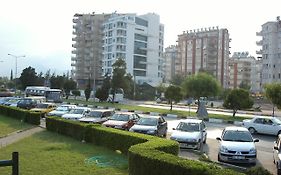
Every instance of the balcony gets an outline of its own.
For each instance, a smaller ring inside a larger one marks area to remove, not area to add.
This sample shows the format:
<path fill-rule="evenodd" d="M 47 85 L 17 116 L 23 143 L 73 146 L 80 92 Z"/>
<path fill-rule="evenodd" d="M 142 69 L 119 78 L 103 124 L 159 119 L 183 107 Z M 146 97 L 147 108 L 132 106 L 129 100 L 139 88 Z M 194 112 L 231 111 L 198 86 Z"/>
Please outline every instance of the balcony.
<path fill-rule="evenodd" d="M 256 32 L 256 36 L 264 36 L 262 34 L 262 30 L 261 32 Z"/>
<path fill-rule="evenodd" d="M 256 50 L 256 54 L 262 55 L 261 54 L 263 53 L 262 50 L 258 50 L 257 52 Z"/>
<path fill-rule="evenodd" d="M 261 40 L 259 41 L 258 41 L 255 43 L 259 46 L 262 46 L 263 45 L 263 41 Z"/>

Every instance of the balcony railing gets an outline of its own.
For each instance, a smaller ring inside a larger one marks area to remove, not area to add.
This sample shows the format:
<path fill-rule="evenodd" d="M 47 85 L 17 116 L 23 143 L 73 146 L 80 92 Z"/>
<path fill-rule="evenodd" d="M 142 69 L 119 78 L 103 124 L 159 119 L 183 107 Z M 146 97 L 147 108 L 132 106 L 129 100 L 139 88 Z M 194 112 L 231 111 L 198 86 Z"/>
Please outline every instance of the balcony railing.
<path fill-rule="evenodd" d="M 257 52 L 256 50 L 256 54 L 262 54 L 262 50 L 258 50 Z"/>

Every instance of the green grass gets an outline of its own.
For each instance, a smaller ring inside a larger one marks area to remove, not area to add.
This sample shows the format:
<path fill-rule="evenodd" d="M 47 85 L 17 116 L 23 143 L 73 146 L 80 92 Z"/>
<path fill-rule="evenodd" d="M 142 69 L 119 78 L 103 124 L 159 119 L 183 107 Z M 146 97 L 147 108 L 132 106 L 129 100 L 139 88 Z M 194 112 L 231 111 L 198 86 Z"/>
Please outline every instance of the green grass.
<path fill-rule="evenodd" d="M 22 130 L 25 129 L 30 128 L 33 126 L 24 122 L 22 122 L 19 120 L 8 117 L 1 115 L 0 116 L 0 137 L 2 137 L 10 133 L 14 132 L 18 130 Z"/>
<path fill-rule="evenodd" d="M 96 175 L 128 175 L 128 162 L 126 157 L 113 151 L 100 147 L 86 143 L 82 143 L 71 138 L 47 131 L 43 131 L 16 143 L 0 149 L 0 160 L 7 159 L 11 159 L 11 154 L 14 150 L 19 152 L 20 166 L 20 174 L 29 175 L 89 175 L 87 174 Z M 118 159 L 122 162 L 119 166 L 99 167 L 94 163 L 88 163 L 85 161 L 94 156 L 102 156 L 100 155 Z M 11 174 L 11 167 L 0 167 L 0 174 Z"/>
<path fill-rule="evenodd" d="M 184 111 L 174 110 L 171 111 L 167 109 L 162 109 L 156 108 L 146 107 L 131 105 L 127 105 L 115 103 L 99 102 L 88 102 L 81 100 L 64 100 L 65 102 L 83 104 L 101 106 L 112 107 L 122 109 L 134 110 L 146 112 L 156 112 L 162 114 L 174 114 L 179 116 L 180 117 L 185 118 L 191 116 L 189 117 L 195 117 L 196 115 L 196 113 L 194 112 L 190 112 L 190 115 L 188 111 Z M 229 121 L 241 121 L 245 119 L 250 119 L 247 117 L 242 117 L 238 116 L 234 117 L 226 115 L 218 114 L 208 114 L 209 118 L 223 119 Z"/>

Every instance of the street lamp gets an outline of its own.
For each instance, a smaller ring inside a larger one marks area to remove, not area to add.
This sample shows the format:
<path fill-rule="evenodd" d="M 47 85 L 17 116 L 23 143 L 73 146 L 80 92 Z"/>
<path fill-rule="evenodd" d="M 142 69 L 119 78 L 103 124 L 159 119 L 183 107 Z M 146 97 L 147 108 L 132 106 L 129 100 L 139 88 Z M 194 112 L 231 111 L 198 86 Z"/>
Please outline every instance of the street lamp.
<path fill-rule="evenodd" d="M 25 55 L 21 55 L 17 56 L 12 54 L 7 54 L 10 56 L 14 57 L 15 59 L 15 92 L 16 94 L 17 86 L 17 59 L 23 57 L 25 57 Z"/>

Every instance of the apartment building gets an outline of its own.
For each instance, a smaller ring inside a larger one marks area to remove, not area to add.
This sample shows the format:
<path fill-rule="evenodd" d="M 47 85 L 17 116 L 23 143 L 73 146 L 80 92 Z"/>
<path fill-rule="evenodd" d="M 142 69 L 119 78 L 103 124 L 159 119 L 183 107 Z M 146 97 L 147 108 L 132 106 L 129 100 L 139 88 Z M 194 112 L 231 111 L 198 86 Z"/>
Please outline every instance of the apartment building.
<path fill-rule="evenodd" d="M 110 16 L 110 14 L 97 14 L 91 13 L 93 14 L 75 14 L 73 18 L 73 37 L 72 39 L 74 43 L 72 45 L 73 48 L 71 60 L 72 72 L 72 76 L 77 82 L 79 88 L 86 88 L 90 78 L 91 87 L 96 88 L 96 85 L 100 84 L 102 80 L 102 67 L 103 51 L 102 47 L 103 35 L 103 24 Z"/>
<path fill-rule="evenodd" d="M 134 76 L 136 83 L 141 84 L 145 82 L 153 86 L 156 86 L 161 83 L 164 76 L 163 73 L 163 55 L 164 33 L 164 25 L 160 23 L 160 18 L 158 14 L 150 13 L 144 15 L 128 14 L 120 14 L 114 13 L 103 23 L 103 75 L 107 74 L 112 75 L 112 65 L 119 57 L 125 60 L 127 68 L 127 72 Z"/>
<path fill-rule="evenodd" d="M 177 52 L 178 53 L 177 47 L 176 45 L 172 45 L 166 48 L 165 47 L 164 58 L 164 66 L 163 64 L 164 80 L 166 82 L 168 82 L 177 74 L 176 69 L 178 70 L 180 68 L 175 68 L 181 66 L 180 63 L 177 58 L 178 56 Z"/>
<path fill-rule="evenodd" d="M 281 82 L 281 21 L 279 16 L 278 16 L 275 21 L 266 22 L 266 23 L 262 25 L 262 29 L 261 31 L 256 33 L 258 37 L 259 36 L 263 38 L 261 40 L 256 42 L 257 45 L 262 47 L 261 49 L 256 52 L 262 59 L 262 86 L 268 83 L 279 82 Z"/>
<path fill-rule="evenodd" d="M 230 40 L 228 30 L 226 29 L 220 29 L 216 27 L 194 30 L 184 31 L 183 34 L 178 35 L 178 58 L 181 65 L 177 71 L 186 76 L 195 74 L 201 71 L 205 71 L 214 76 L 220 83 L 222 87 L 227 88 L 229 76 L 228 71 L 229 49 L 229 44 Z"/>
<path fill-rule="evenodd" d="M 229 88 L 238 88 L 243 84 L 247 84 L 250 88 L 250 92 L 254 93 L 258 93 L 261 92 L 261 60 L 256 60 L 253 56 L 249 56 L 249 52 L 234 52 L 232 56 L 229 60 Z"/>

